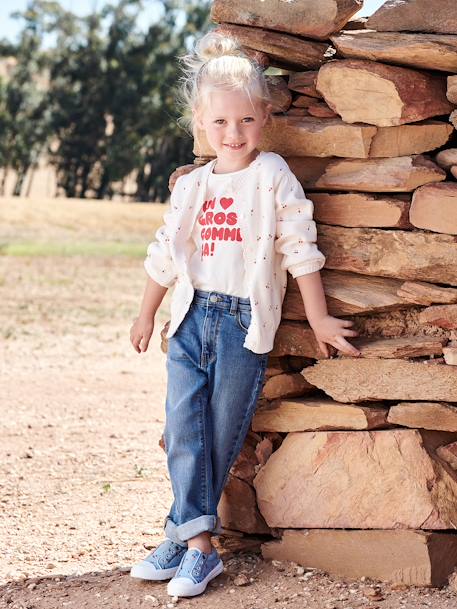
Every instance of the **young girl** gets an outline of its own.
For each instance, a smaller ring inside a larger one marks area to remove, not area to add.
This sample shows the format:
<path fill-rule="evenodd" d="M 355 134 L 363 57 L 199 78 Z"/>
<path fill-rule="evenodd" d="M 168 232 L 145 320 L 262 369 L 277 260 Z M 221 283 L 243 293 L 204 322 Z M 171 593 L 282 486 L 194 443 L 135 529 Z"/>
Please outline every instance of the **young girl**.
<path fill-rule="evenodd" d="M 319 270 L 326 261 L 316 245 L 316 228 L 312 216 L 313 206 L 282 156 L 269 152 L 259 152 L 257 148 L 271 109 L 266 81 L 260 68 L 242 52 L 234 40 L 211 31 L 199 41 L 193 56 L 187 56 L 183 91 L 192 112 L 192 125 L 202 130 L 218 158 L 178 178 L 171 195 L 171 208 L 148 251 L 145 266 L 148 276 L 140 312 L 131 329 L 131 342 L 138 353 L 146 351 L 153 331 L 155 314 L 168 288 L 175 285 L 171 306 L 171 322 L 168 330 L 166 419 L 164 439 L 174 500 L 164 524 L 166 538 L 153 553 L 131 568 L 131 576 L 151 580 L 168 580 L 169 595 L 192 596 L 202 593 L 210 580 L 223 571 L 223 564 L 211 542 L 211 536 L 221 531 L 217 508 L 230 468 L 241 450 L 262 386 L 267 361 L 281 317 L 281 308 L 287 284 L 287 270 L 298 282 L 308 320 L 324 355 L 328 356 L 328 344 L 352 356 L 359 353 L 345 338 L 358 334 L 349 328 L 353 323 L 328 316 Z"/>

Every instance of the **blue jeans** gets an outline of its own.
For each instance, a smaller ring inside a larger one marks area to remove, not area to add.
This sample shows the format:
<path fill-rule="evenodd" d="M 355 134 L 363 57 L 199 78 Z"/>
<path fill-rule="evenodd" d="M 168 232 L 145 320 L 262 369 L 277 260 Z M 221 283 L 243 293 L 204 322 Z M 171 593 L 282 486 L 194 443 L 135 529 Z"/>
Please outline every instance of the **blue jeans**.
<path fill-rule="evenodd" d="M 216 510 L 230 469 L 242 448 L 263 384 L 268 354 L 257 354 L 242 346 L 252 317 L 249 299 L 195 289 L 194 299 L 184 319 L 175 333 L 168 341 L 167 366 L 168 377 L 164 439 L 168 467 L 174 498 L 170 511 L 165 520 L 165 535 L 174 541 L 186 545 L 188 540 L 205 531 L 219 533 L 221 524 Z"/>

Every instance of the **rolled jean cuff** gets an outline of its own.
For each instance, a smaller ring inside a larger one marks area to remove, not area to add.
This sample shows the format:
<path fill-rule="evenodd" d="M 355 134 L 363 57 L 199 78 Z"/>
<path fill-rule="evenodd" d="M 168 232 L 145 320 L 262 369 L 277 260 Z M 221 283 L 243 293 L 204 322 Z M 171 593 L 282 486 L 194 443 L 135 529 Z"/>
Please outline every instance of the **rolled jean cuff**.
<path fill-rule="evenodd" d="M 203 515 L 198 517 L 180 525 L 176 525 L 168 516 L 165 520 L 165 533 L 167 537 L 176 543 L 187 543 L 188 540 L 206 531 L 215 534 L 220 534 L 222 531 L 221 521 L 218 516 L 210 515 Z"/>

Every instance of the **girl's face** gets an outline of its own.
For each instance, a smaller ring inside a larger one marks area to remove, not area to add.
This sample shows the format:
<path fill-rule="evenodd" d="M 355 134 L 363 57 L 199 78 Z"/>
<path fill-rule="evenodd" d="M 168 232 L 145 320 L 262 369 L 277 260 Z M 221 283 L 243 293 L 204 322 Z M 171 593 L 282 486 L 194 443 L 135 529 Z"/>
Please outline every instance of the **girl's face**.
<path fill-rule="evenodd" d="M 261 138 L 262 130 L 268 118 L 270 106 L 254 99 L 250 100 L 246 93 L 239 91 L 221 91 L 212 92 L 208 101 L 195 115 L 197 126 L 205 131 L 208 142 L 217 154 L 219 173 L 235 171 L 247 167 L 258 154 L 257 146 Z"/>

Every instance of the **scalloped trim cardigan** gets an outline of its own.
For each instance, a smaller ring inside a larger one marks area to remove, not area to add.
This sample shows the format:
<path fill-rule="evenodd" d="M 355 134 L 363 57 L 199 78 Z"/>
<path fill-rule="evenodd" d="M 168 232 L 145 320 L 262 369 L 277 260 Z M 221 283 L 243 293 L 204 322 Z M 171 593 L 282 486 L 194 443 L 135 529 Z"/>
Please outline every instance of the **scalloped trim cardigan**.
<path fill-rule="evenodd" d="M 313 204 L 305 195 L 302 187 L 284 159 L 278 154 L 271 152 L 260 152 L 247 171 L 235 172 L 232 178 L 234 191 L 240 196 L 246 207 L 239 215 L 247 283 L 250 287 L 251 323 L 243 346 L 260 354 L 272 351 L 275 335 L 281 320 L 281 311 L 287 285 L 287 270 L 295 277 L 317 271 L 324 266 L 325 258 L 316 245 L 316 225 L 312 218 Z M 207 179 L 215 164 L 214 160 L 178 178 L 170 198 L 170 210 L 164 216 L 164 224 L 157 230 L 154 241 L 149 244 L 144 265 L 146 271 L 153 280 L 165 287 L 175 286 L 171 301 L 171 318 L 167 338 L 173 336 L 186 314 L 193 299 L 194 289 L 187 270 L 190 257 L 196 246 L 191 237 L 192 230 L 205 199 Z"/>

